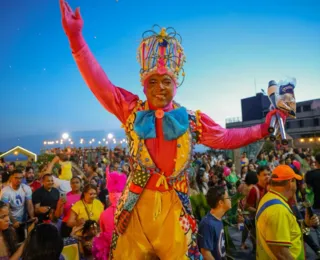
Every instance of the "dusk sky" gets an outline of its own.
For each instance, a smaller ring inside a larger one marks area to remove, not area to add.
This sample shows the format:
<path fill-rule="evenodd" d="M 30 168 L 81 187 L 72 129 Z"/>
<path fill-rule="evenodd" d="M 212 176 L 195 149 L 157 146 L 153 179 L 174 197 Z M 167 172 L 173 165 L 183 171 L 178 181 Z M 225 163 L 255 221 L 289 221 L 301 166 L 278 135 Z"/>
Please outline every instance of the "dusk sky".
<path fill-rule="evenodd" d="M 226 117 L 241 117 L 240 100 L 266 89 L 269 80 L 291 75 L 297 78 L 296 96 L 298 101 L 320 97 L 320 0 L 221 1 L 211 0 L 194 1 L 170 0 L 155 1 L 137 0 L 69 0 L 72 9 L 81 6 L 81 14 L 84 20 L 84 35 L 92 51 L 113 83 L 143 97 L 139 79 L 139 65 L 136 59 L 136 53 L 142 33 L 158 23 L 162 28 L 172 26 L 182 35 L 187 61 L 185 66 L 186 76 L 184 84 L 178 89 L 176 101 L 190 109 L 199 109 L 224 126 Z M 120 123 L 102 107 L 85 84 L 72 58 L 67 38 L 63 32 L 58 0 L 0 0 L 0 29 L 1 33 L 0 50 L 0 99 L 2 110 L 1 117 L 0 138 L 4 139 L 27 135 L 98 130 L 113 131 L 119 128 Z"/>

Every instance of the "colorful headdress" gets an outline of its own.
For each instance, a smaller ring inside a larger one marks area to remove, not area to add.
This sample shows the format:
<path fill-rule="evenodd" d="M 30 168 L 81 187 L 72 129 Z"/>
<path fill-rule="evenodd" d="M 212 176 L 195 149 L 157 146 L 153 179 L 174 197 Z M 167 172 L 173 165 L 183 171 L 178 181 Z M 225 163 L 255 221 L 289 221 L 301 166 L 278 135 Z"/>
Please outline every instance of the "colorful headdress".
<path fill-rule="evenodd" d="M 184 79 L 185 74 L 183 68 L 184 63 L 185 59 L 184 51 L 181 45 L 182 41 L 181 37 L 172 27 L 166 28 L 161 29 L 158 25 L 154 25 L 152 29 L 147 31 L 143 33 L 142 40 L 138 49 L 138 55 L 137 57 L 141 67 L 140 74 L 142 86 L 146 78 L 155 73 L 164 74 L 168 74 L 176 80 L 178 86 L 182 84 Z M 183 78 L 180 84 L 178 82 L 178 78 L 181 71 Z M 154 30 L 157 26 L 161 32 L 158 33 Z"/>

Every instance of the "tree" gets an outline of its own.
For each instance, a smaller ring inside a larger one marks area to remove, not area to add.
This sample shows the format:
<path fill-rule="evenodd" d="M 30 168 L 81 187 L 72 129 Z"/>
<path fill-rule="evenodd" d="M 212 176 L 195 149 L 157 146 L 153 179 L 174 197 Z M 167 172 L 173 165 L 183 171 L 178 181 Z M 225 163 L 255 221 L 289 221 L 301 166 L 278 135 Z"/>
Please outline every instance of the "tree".
<path fill-rule="evenodd" d="M 264 143 L 262 150 L 268 153 L 268 154 L 275 149 L 274 143 L 268 140 L 267 139 Z"/>

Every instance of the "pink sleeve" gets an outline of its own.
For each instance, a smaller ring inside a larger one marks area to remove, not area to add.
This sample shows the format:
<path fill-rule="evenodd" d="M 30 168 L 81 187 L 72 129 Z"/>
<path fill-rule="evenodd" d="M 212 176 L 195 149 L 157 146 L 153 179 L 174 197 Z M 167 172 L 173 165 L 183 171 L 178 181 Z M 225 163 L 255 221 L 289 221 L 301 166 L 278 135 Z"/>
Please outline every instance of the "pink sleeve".
<path fill-rule="evenodd" d="M 199 123 L 200 121 L 202 131 L 199 143 L 210 147 L 216 149 L 234 149 L 242 147 L 259 140 L 263 138 L 268 135 L 268 126 L 265 124 L 256 125 L 251 127 L 243 128 L 226 129 L 222 127 L 215 122 L 209 117 L 203 113 L 199 113 Z"/>
<path fill-rule="evenodd" d="M 124 89 L 117 87 L 112 84 L 100 65 L 95 58 L 87 45 L 81 35 L 81 38 L 76 40 L 79 44 L 83 43 L 82 47 L 76 52 L 72 54 L 76 62 L 81 74 L 85 81 L 88 86 L 104 108 L 114 115 L 124 124 L 140 97 L 129 92 Z"/>

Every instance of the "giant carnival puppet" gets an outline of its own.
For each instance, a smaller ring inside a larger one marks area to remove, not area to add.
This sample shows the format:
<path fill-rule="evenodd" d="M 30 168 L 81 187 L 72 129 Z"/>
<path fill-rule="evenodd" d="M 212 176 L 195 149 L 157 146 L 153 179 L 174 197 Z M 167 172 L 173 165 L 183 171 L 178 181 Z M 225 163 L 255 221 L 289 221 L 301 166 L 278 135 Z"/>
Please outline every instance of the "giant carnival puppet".
<path fill-rule="evenodd" d="M 261 139 L 268 135 L 268 128 L 274 111 L 268 114 L 265 123 L 247 128 L 225 129 L 212 120 L 209 116 L 199 111 L 190 111 L 173 101 L 179 84 L 179 76 L 184 78 L 183 66 L 185 61 L 185 55 L 181 43 L 180 36 L 171 28 L 153 29 L 145 33 L 138 49 L 138 60 L 141 66 L 140 77 L 144 92 L 146 96 L 146 101 L 140 100 L 138 96 L 116 86 L 112 83 L 96 60 L 85 41 L 82 34 L 83 22 L 78 7 L 74 12 L 64 0 L 60 0 L 63 27 L 69 40 L 73 55 L 82 76 L 93 93 L 105 109 L 116 116 L 122 124 L 127 136 L 131 159 L 132 169 L 125 188 L 119 201 L 115 215 L 115 230 L 111 246 L 110 259 L 159 259 L 163 260 L 184 259 L 202 259 L 196 244 L 197 225 L 192 213 L 191 206 L 188 195 L 188 179 L 187 170 L 191 161 L 194 144 L 200 144 L 217 149 L 234 149 L 244 146 Z"/>

